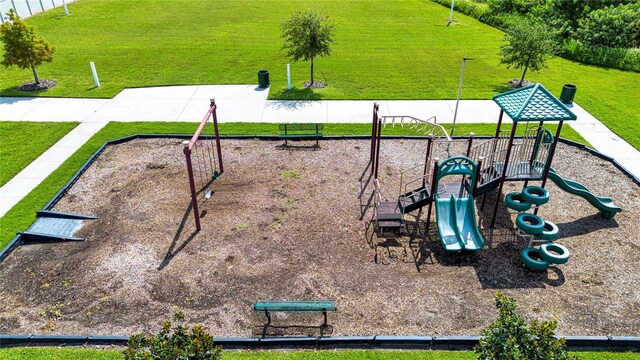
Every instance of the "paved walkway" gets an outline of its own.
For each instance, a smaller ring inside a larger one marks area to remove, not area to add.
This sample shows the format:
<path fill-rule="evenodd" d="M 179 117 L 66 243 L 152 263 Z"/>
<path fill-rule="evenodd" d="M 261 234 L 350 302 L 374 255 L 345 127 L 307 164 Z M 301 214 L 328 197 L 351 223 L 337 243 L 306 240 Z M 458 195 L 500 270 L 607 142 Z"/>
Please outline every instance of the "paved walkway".
<path fill-rule="evenodd" d="M 372 105 L 374 101 L 285 101 L 267 100 L 268 90 L 260 89 L 252 85 L 209 85 L 205 86 L 184 86 L 126 89 L 112 99 L 26 98 L 0 98 L 0 121 L 76 121 L 82 123 L 0 189 L 0 218 L 40 183 L 90 138 L 110 121 L 128 122 L 133 121 L 199 122 L 206 111 L 210 99 L 216 99 L 219 122 L 269 122 L 273 123 L 292 122 L 367 123 L 371 121 Z M 570 109 L 579 117 L 577 121 L 568 123 L 599 151 L 612 157 L 640 179 L 640 152 L 613 133 L 598 120 L 575 103 Z M 381 115 L 410 115 L 424 120 L 435 115 L 438 123 L 452 123 L 456 100 L 422 100 L 410 101 L 400 100 L 386 101 L 378 101 Z M 460 100 L 456 122 L 461 123 L 496 123 L 500 108 L 491 100 Z"/>

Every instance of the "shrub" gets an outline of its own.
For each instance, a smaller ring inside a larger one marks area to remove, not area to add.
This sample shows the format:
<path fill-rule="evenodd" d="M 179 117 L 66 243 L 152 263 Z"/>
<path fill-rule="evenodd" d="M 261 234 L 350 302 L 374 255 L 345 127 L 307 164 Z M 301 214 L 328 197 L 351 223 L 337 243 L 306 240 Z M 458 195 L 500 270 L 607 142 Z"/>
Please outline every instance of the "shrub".
<path fill-rule="evenodd" d="M 605 8 L 592 11 L 584 18 L 579 20 L 579 25 L 576 32 L 576 39 L 584 44 L 595 45 L 617 48 L 631 48 L 640 46 L 640 3 L 626 4 L 615 6 L 610 6 Z"/>
<path fill-rule="evenodd" d="M 585 45 L 577 41 L 569 40 L 564 43 L 562 51 L 562 56 L 566 58 L 586 64 L 596 65 L 625 70 L 630 70 L 640 72 L 640 49 L 614 48 L 591 45 Z"/>
<path fill-rule="evenodd" d="M 454 3 L 454 10 L 458 12 L 474 18 L 479 20 L 486 12 L 486 5 L 473 0 L 456 0 Z M 450 8 L 451 4 L 451 0 L 432 0 L 432 1 L 446 7 Z"/>
<path fill-rule="evenodd" d="M 566 352 L 565 339 L 558 339 L 554 337 L 554 331 L 557 325 L 557 321 L 540 321 L 534 320 L 529 327 L 524 319 L 515 312 L 517 305 L 515 300 L 497 292 L 495 299 L 495 305 L 499 312 L 498 318 L 487 328 L 483 330 L 481 339 L 475 350 L 479 359 L 524 360 L 553 360 L 576 359 Z"/>
<path fill-rule="evenodd" d="M 123 352 L 124 360 L 171 360 L 175 359 L 192 360 L 216 360 L 221 358 L 221 348 L 218 346 L 214 346 L 213 337 L 204 330 L 202 326 L 196 324 L 190 331 L 187 325 L 180 323 L 172 327 L 171 321 L 166 321 L 162 323 L 162 328 L 158 334 L 154 336 L 139 334 L 132 335 L 129 340 L 127 348 Z M 181 322 L 184 318 L 184 313 L 177 311 L 174 315 L 174 321 Z"/>
<path fill-rule="evenodd" d="M 533 8 L 544 3 L 544 0 L 488 0 L 487 2 L 488 8 L 491 13 L 511 13 L 526 14 L 530 12 Z"/>

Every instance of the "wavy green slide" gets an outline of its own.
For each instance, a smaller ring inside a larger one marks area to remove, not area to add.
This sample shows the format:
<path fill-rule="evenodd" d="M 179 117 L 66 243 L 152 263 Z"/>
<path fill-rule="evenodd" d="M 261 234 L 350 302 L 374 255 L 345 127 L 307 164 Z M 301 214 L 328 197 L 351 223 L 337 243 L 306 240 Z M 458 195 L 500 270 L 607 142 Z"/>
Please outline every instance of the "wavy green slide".
<path fill-rule="evenodd" d="M 621 208 L 613 204 L 613 199 L 606 197 L 600 197 L 593 194 L 582 184 L 574 181 L 562 178 L 552 167 L 549 171 L 548 178 L 554 182 L 559 188 L 571 194 L 579 196 L 587 200 L 590 204 L 598 209 L 603 217 L 607 219 L 612 219 L 617 213 L 623 210 Z"/>
<path fill-rule="evenodd" d="M 435 198 L 437 228 L 442 245 L 446 251 L 460 251 L 464 250 L 471 251 L 480 250 L 484 245 L 484 240 L 477 226 L 474 201 L 472 196 L 464 198 L 457 198 L 453 194 L 448 198 Z"/>

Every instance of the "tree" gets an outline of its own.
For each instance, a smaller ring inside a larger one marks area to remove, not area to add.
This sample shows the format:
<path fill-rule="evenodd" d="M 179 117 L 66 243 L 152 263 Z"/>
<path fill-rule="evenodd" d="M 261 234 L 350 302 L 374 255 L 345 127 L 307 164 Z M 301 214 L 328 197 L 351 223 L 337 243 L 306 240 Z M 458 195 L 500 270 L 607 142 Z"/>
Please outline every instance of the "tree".
<path fill-rule="evenodd" d="M 310 61 L 310 87 L 314 85 L 314 59 L 318 56 L 326 56 L 331 54 L 330 44 L 334 41 L 332 39 L 333 25 L 327 15 L 319 15 L 314 9 L 307 11 L 297 11 L 293 13 L 290 19 L 283 23 L 281 27 L 282 31 L 281 37 L 285 40 L 282 49 L 286 51 L 286 56 L 294 62 L 299 60 Z"/>
<path fill-rule="evenodd" d="M 475 349 L 479 359 L 524 360 L 563 360 L 576 359 L 567 353 L 564 339 L 558 339 L 553 336 L 557 321 L 541 321 L 534 320 L 529 327 L 523 318 L 515 312 L 517 305 L 515 300 L 497 292 L 495 299 L 495 305 L 499 312 L 498 318 L 487 328 L 482 331 L 482 336 L 479 343 Z"/>
<path fill-rule="evenodd" d="M 504 40 L 508 43 L 501 46 L 501 50 L 499 54 L 501 57 L 500 63 L 507 64 L 507 68 L 515 67 L 513 68 L 523 69 L 522 76 L 517 86 L 521 86 L 525 76 L 528 70 L 534 71 L 538 71 L 546 66 L 546 61 L 553 56 L 557 46 L 555 41 L 556 35 L 545 25 L 528 19 L 515 24 L 505 34 Z"/>
<path fill-rule="evenodd" d="M 51 62 L 55 51 L 55 47 L 51 45 L 43 38 L 37 35 L 34 28 L 28 25 L 11 9 L 7 14 L 8 21 L 0 26 L 0 39 L 4 44 L 4 59 L 0 63 L 6 67 L 15 65 L 22 69 L 31 68 L 36 84 L 41 84 L 35 68 L 45 62 Z"/>

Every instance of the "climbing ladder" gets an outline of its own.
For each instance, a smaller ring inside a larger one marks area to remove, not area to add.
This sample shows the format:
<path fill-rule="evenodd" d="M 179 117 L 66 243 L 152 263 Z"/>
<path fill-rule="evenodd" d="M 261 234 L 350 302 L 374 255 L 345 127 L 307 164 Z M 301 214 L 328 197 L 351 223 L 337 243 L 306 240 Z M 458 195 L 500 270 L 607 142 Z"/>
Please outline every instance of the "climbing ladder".
<path fill-rule="evenodd" d="M 394 128 L 397 123 L 403 128 L 406 124 L 409 129 L 413 129 L 417 132 L 427 135 L 433 135 L 435 139 L 444 138 L 451 141 L 451 138 L 444 127 L 436 123 L 436 117 L 432 116 L 426 120 L 419 119 L 408 115 L 393 115 L 391 116 L 380 116 L 383 126 L 386 127 L 387 123 L 391 123 Z"/>

